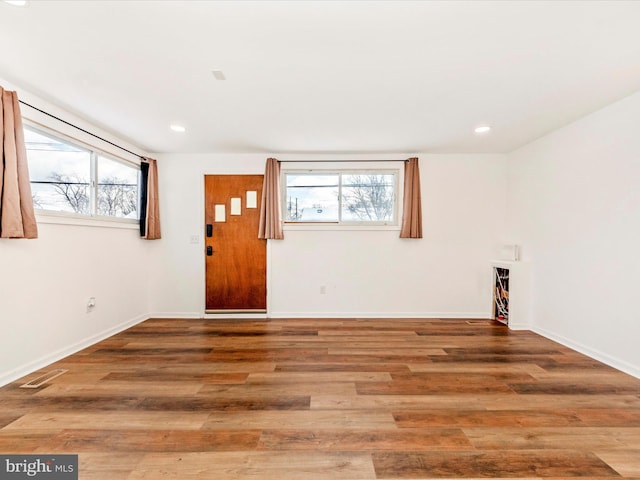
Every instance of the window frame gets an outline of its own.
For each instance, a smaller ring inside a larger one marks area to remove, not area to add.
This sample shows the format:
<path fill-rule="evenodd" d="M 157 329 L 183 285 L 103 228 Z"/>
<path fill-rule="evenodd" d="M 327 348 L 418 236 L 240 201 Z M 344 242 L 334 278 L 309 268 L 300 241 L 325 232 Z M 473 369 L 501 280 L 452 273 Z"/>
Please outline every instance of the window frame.
<path fill-rule="evenodd" d="M 303 168 L 291 168 L 281 169 L 281 209 L 283 221 L 283 228 L 288 229 L 313 230 L 317 229 L 326 230 L 336 229 L 341 230 L 398 230 L 400 226 L 400 219 L 401 215 L 399 201 L 401 197 L 401 181 L 402 169 L 391 166 L 377 167 L 369 164 L 365 167 L 346 166 L 342 168 L 329 167 Z M 287 175 L 338 175 L 338 221 L 294 221 L 286 220 L 287 208 Z M 393 195 L 393 219 L 389 221 L 342 220 L 343 197 L 342 192 L 343 184 L 342 179 L 343 175 L 374 175 L 393 175 L 394 190 Z M 347 166 L 349 161 L 344 161 Z"/>
<path fill-rule="evenodd" d="M 117 155 L 44 125 L 27 119 L 23 119 L 23 128 L 58 141 L 69 144 L 75 148 L 89 152 L 89 169 L 90 173 L 89 186 L 89 214 L 45 209 L 33 206 L 39 222 L 46 223 L 77 225 L 102 226 L 121 228 L 138 228 L 139 224 L 140 209 L 141 173 L 140 164 Z M 98 183 L 99 167 L 98 156 L 124 165 L 137 170 L 137 218 L 130 218 L 102 215 L 98 215 Z M 30 161 L 27 148 L 27 163 Z"/>

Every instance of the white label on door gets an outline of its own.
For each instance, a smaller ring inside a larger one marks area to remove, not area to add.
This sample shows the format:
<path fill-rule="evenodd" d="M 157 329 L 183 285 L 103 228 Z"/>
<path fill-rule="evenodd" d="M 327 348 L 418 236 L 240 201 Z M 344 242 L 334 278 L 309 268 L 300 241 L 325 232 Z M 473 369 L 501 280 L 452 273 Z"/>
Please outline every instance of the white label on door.
<path fill-rule="evenodd" d="M 226 220 L 226 206 L 223 204 L 217 204 L 215 205 L 214 214 L 214 221 L 217 222 L 225 222 Z"/>
<path fill-rule="evenodd" d="M 241 215 L 241 198 L 239 197 L 232 197 L 230 200 L 230 215 Z"/>
<path fill-rule="evenodd" d="M 246 194 L 246 208 L 257 208 L 257 191 L 247 191 Z"/>

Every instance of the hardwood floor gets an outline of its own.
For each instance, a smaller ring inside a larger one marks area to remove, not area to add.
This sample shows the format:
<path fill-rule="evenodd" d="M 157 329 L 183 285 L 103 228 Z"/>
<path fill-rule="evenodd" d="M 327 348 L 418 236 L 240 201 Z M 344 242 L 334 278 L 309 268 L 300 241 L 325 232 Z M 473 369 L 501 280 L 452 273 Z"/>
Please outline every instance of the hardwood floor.
<path fill-rule="evenodd" d="M 262 321 L 152 319 L 0 389 L 0 453 L 79 453 L 81 479 L 306 479 L 551 478 L 640 478 L 640 381 L 532 333 L 509 330 L 500 324 L 459 320 L 316 320 L 302 319 Z M 22 389 L 18 386 L 55 367 L 69 370 L 37 390 Z"/>

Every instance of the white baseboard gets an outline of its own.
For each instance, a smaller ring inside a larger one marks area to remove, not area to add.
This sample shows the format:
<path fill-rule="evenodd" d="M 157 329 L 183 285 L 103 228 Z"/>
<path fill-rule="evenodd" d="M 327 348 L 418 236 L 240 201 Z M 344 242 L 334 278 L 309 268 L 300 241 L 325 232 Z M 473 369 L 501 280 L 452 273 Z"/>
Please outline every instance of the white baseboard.
<path fill-rule="evenodd" d="M 514 330 L 531 330 L 531 326 L 527 324 L 508 323 L 508 325 L 509 329 Z"/>
<path fill-rule="evenodd" d="M 147 318 L 169 319 L 173 318 L 180 319 L 197 319 L 205 317 L 203 312 L 152 312 L 147 315 Z"/>
<path fill-rule="evenodd" d="M 264 319 L 268 318 L 268 315 L 264 313 L 258 313 L 254 314 L 250 313 L 227 313 L 223 312 L 211 314 L 207 314 L 203 312 L 153 312 L 149 314 L 148 318 L 169 319 L 175 318 L 176 319 L 225 319 L 229 318 L 246 319 Z"/>
<path fill-rule="evenodd" d="M 401 318 L 450 319 L 486 319 L 491 317 L 485 312 L 369 312 L 278 312 L 265 313 L 222 313 L 206 314 L 202 312 L 153 312 L 149 314 L 147 318 L 155 318 L 166 319 L 175 318 L 186 319 L 193 318 L 216 319 L 227 318 L 250 319 L 266 319 L 270 318 L 277 319 L 316 318 L 320 319 L 327 318 Z"/>
<path fill-rule="evenodd" d="M 409 319 L 413 318 L 436 319 L 483 319 L 487 318 L 487 312 L 389 312 L 276 312 L 269 313 L 269 318 L 280 318 L 284 319 L 289 318 L 369 318 L 373 319 L 384 318 L 402 318 Z"/>
<path fill-rule="evenodd" d="M 550 339 L 590 357 L 637 378 L 640 378 L 640 366 L 634 365 L 620 359 L 594 349 L 542 328 L 534 327 L 530 329 L 540 335 Z"/>
<path fill-rule="evenodd" d="M 60 349 L 14 369 L 9 372 L 0 375 L 0 387 L 8 384 L 44 367 L 51 364 L 118 333 L 142 322 L 151 317 L 147 314 L 138 316 L 99 333 L 86 338 L 67 347 Z"/>

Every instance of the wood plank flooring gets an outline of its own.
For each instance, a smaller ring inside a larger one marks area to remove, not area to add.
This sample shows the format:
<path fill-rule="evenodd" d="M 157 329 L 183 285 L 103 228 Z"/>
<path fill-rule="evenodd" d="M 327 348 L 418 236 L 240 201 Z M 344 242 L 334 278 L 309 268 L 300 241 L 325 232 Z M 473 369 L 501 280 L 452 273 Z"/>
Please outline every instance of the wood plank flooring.
<path fill-rule="evenodd" d="M 570 478 L 640 478 L 640 381 L 528 331 L 511 331 L 497 323 L 456 320 L 364 319 L 206 320 L 152 319 L 0 389 L 0 453 L 79 453 L 81 479 L 335 479 Z M 17 386 L 57 367 L 70 370 L 37 390 L 21 389 Z"/>

